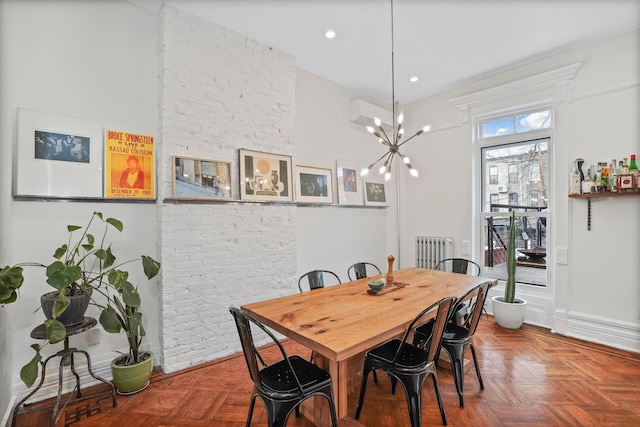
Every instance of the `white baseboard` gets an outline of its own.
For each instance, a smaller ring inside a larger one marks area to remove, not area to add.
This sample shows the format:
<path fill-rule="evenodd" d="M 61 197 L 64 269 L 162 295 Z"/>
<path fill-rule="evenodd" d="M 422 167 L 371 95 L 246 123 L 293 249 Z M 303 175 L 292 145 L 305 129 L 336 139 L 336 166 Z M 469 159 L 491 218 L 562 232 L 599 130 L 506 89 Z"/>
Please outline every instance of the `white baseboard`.
<path fill-rule="evenodd" d="M 605 345 L 616 348 L 640 353 L 640 324 L 583 313 L 577 312 L 569 312 L 567 315 L 567 328 L 566 335 L 576 338 Z"/>

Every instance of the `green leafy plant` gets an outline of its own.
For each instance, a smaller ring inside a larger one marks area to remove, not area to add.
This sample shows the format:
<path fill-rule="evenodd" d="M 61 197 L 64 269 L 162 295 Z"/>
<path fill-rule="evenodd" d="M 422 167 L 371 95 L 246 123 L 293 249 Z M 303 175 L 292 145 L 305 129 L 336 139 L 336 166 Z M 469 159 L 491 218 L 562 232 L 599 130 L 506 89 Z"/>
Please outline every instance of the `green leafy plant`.
<path fill-rule="evenodd" d="M 507 278 L 505 286 L 504 302 L 509 303 L 515 303 L 515 297 L 516 283 L 515 279 L 516 269 L 516 233 L 515 212 L 512 211 L 510 220 L 509 235 L 507 249 Z"/>
<path fill-rule="evenodd" d="M 30 266 L 46 268 L 46 282 L 58 292 L 52 311 L 52 318 L 44 321 L 47 337 L 42 343 L 31 345 L 36 354 L 21 370 L 20 376 L 27 387 L 31 387 L 36 379 L 42 359 L 41 350 L 49 343 L 53 344 L 64 340 L 66 333 L 64 325 L 57 320 L 70 304 L 69 295 L 83 293 L 92 295 L 91 304 L 101 309 L 100 322 L 106 332 L 118 333 L 123 329 L 127 332 L 132 358 L 138 360 L 140 340 L 145 335 L 141 324 L 140 297 L 136 289 L 128 280 L 129 273 L 121 269 L 124 265 L 141 260 L 145 276 L 150 279 L 158 275 L 160 263 L 148 256 L 129 260 L 116 264 L 116 256 L 112 253 L 111 243 L 107 244 L 106 240 L 109 230 L 114 229 L 122 233 L 123 225 L 120 220 L 113 218 L 103 218 L 102 212 L 94 212 L 86 226 L 68 225 L 69 238 L 67 242 L 55 250 L 53 257 L 56 261 L 48 265 L 32 262 L 23 263 L 12 266 L 7 266 L 0 271 L 0 304 L 14 303 L 18 297 L 18 289 L 24 284 L 23 267 Z M 97 240 L 91 231 L 95 221 L 95 227 L 101 224 L 105 227 Z M 94 298 L 98 294 L 102 295 L 107 301 L 102 303 Z"/>

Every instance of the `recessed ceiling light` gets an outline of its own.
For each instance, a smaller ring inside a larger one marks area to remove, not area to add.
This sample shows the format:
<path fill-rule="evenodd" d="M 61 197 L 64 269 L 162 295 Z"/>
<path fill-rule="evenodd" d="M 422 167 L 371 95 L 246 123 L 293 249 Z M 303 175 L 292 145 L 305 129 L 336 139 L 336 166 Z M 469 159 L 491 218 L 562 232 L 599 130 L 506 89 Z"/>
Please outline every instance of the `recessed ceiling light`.
<path fill-rule="evenodd" d="M 325 37 L 328 39 L 332 39 L 336 37 L 336 32 L 332 29 L 327 29 L 325 33 Z"/>
<path fill-rule="evenodd" d="M 413 83 L 418 81 L 420 79 L 416 76 L 411 76 L 409 80 Z"/>

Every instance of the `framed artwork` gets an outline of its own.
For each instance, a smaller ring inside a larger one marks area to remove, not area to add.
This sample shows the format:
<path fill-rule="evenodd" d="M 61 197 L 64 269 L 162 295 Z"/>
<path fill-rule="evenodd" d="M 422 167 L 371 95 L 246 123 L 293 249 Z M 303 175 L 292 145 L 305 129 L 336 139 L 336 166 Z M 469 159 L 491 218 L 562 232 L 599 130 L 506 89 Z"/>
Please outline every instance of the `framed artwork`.
<path fill-rule="evenodd" d="M 364 185 L 365 205 L 372 206 L 388 206 L 385 189 L 385 184 L 381 182 L 364 181 Z"/>
<path fill-rule="evenodd" d="M 239 149 L 239 156 L 240 182 L 240 199 L 244 200 L 282 202 L 293 202 L 291 157 L 289 156 Z"/>
<path fill-rule="evenodd" d="M 296 179 L 296 199 L 298 203 L 321 204 L 333 204 L 333 194 L 332 173 L 331 169 L 313 167 L 309 166 L 296 165 L 295 173 Z"/>
<path fill-rule="evenodd" d="M 173 172 L 173 192 L 174 198 L 204 199 L 213 200 L 232 200 L 231 187 L 231 163 L 225 161 L 176 156 L 172 156 Z"/>
<path fill-rule="evenodd" d="M 134 199 L 155 199 L 155 161 L 154 138 L 150 136 L 115 130 L 105 130 L 105 188 L 104 197 L 109 198 Z"/>
<path fill-rule="evenodd" d="M 103 198 L 103 151 L 102 124 L 95 121 L 18 108 L 18 118 L 15 165 L 13 179 L 13 193 L 17 196 L 40 196 L 66 198 Z"/>
<path fill-rule="evenodd" d="M 339 204 L 350 205 L 362 205 L 363 203 L 361 183 L 357 166 L 349 162 L 338 160 L 336 169 Z"/>

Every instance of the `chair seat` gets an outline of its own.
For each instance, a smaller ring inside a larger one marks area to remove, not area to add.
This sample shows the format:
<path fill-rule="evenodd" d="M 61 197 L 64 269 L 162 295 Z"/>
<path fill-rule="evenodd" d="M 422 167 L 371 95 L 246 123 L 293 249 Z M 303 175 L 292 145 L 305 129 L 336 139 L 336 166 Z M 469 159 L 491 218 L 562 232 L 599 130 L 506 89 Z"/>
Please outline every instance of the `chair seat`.
<path fill-rule="evenodd" d="M 442 343 L 456 341 L 463 341 L 469 337 L 469 330 L 462 326 L 457 325 L 453 323 L 448 323 L 442 337 Z M 418 342 L 424 342 L 428 341 L 432 333 L 434 323 L 433 319 L 425 324 L 419 327 L 414 332 L 414 336 L 418 339 L 414 339 L 414 346 Z"/>
<path fill-rule="evenodd" d="M 408 373 L 410 372 L 424 370 L 427 363 L 427 352 L 424 350 L 410 344 L 406 343 L 400 353 L 395 366 L 396 370 Z M 390 366 L 394 358 L 402 341 L 398 339 L 393 339 L 369 351 L 367 356 L 372 358 L 374 362 L 381 362 Z"/>
<path fill-rule="evenodd" d="M 268 391 L 281 394 L 290 394 L 293 396 L 299 396 L 299 389 L 294 376 L 292 374 L 286 361 L 282 360 L 261 370 L 259 374 L 261 385 Z M 299 356 L 290 356 L 289 359 L 302 388 L 307 391 L 311 391 L 316 387 L 325 387 L 327 383 L 331 381 L 330 374 Z"/>

